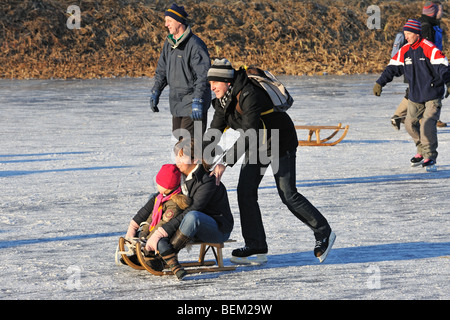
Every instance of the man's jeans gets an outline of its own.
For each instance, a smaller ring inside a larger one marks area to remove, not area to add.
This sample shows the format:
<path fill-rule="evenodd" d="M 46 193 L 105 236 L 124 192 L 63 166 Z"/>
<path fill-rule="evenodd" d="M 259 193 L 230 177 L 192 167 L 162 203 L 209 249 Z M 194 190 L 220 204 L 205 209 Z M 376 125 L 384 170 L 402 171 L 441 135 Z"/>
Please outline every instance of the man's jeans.
<path fill-rule="evenodd" d="M 279 161 L 278 166 L 278 171 L 274 172 L 274 176 L 279 196 L 288 209 L 300 220 L 313 230 L 316 240 L 322 239 L 328 236 L 331 230 L 330 226 L 324 216 L 303 196 L 297 191 L 296 184 L 296 150 L 294 150 L 274 161 Z M 264 172 L 268 165 L 256 164 L 250 164 L 247 162 L 242 165 L 237 190 L 242 232 L 246 246 L 259 249 L 266 249 L 267 247 L 265 232 L 262 221 L 260 208 L 258 204 L 258 187 L 264 175 Z M 271 206 L 271 211 L 277 210 L 275 206 Z M 282 228 L 282 224 L 278 227 Z"/>

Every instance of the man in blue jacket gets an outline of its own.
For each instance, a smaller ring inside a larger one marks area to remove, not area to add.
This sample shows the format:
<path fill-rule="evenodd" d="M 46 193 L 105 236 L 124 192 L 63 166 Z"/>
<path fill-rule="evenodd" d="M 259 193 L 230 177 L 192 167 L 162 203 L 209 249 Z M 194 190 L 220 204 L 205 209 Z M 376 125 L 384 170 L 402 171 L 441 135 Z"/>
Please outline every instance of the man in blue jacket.
<path fill-rule="evenodd" d="M 150 94 L 150 105 L 153 112 L 159 112 L 158 106 L 160 94 L 168 84 L 170 88 L 169 99 L 170 110 L 173 117 L 172 124 L 172 131 L 175 137 L 179 139 L 187 132 L 175 131 L 179 129 L 186 129 L 193 139 L 194 135 L 194 121 L 202 121 L 202 134 L 205 130 L 207 121 L 206 117 L 211 101 L 211 91 L 206 76 L 211 64 L 207 48 L 204 42 L 192 32 L 187 22 L 187 14 L 183 7 L 173 4 L 165 13 L 165 25 L 168 29 L 169 33 L 164 44 L 157 66 L 155 74 L 155 82 Z"/>
<path fill-rule="evenodd" d="M 431 42 L 421 37 L 421 22 L 409 18 L 403 29 L 406 39 L 408 43 L 402 47 L 392 59 L 376 83 L 373 90 L 376 96 L 380 96 L 383 87 L 396 76 L 404 75 L 409 85 L 409 99 L 405 127 L 417 146 L 417 153 L 411 160 L 411 166 L 421 165 L 428 168 L 435 168 L 436 159 L 438 155 L 437 148 L 438 144 L 436 124 L 439 119 L 442 105 L 441 101 L 445 92 L 445 85 L 450 86 L 450 75 L 447 57 Z M 448 90 L 445 97 L 449 95 Z"/>

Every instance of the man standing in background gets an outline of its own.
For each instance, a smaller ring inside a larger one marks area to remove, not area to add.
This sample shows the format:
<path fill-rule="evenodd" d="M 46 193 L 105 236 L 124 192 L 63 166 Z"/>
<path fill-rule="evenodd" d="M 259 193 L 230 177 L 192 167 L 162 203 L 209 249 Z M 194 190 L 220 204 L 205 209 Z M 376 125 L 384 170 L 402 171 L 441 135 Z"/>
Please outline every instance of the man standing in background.
<path fill-rule="evenodd" d="M 150 105 L 153 112 L 159 112 L 158 106 L 160 94 L 166 86 L 170 87 L 169 99 L 170 111 L 172 115 L 172 133 L 179 140 L 184 134 L 178 129 L 186 129 L 194 138 L 194 121 L 202 121 L 202 133 L 206 130 L 207 112 L 211 102 L 211 93 L 209 84 L 206 77 L 211 64 L 210 58 L 205 43 L 192 32 L 187 22 L 187 14 L 183 7 L 173 4 L 165 13 L 165 25 L 168 29 L 169 33 L 164 44 L 157 66 L 155 74 L 155 82 L 150 94 Z"/>

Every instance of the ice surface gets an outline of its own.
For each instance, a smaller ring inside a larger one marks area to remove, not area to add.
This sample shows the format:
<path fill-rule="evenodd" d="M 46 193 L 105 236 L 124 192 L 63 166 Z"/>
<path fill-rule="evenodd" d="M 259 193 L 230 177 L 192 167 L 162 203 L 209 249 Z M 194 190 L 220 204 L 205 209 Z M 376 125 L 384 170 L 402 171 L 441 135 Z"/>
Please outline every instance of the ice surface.
<path fill-rule="evenodd" d="M 372 95 L 372 87 L 377 75 L 353 76 L 281 77 L 296 101 L 289 113 L 297 124 L 335 125 L 340 122 L 351 127 L 344 141 L 333 147 L 299 147 L 297 154 L 297 187 L 326 216 L 337 235 L 334 247 L 325 263 L 319 264 L 312 252 L 314 244 L 312 232 L 289 212 L 278 197 L 272 175 L 268 173 L 262 182 L 259 195 L 269 246 L 268 264 L 258 267 L 238 267 L 236 271 L 187 276 L 182 283 L 171 277 L 155 277 L 147 272 L 114 265 L 114 254 L 119 236 L 124 234 L 130 219 L 155 189 L 154 176 L 162 164 L 172 161 L 171 115 L 168 110 L 168 90 L 164 91 L 160 103 L 160 113 L 152 113 L 147 102 L 153 79 L 53 80 L 0 80 L 0 299 L 369 299 L 449 299 L 450 218 L 450 128 L 438 128 L 439 144 L 438 172 L 428 173 L 420 168 L 409 168 L 409 160 L 415 153 L 415 147 L 405 130 L 395 131 L 388 121 L 404 94 L 405 85 L 400 79 L 388 85 L 380 98 Z M 225 264 L 229 264 L 231 249 L 243 245 L 236 196 L 236 188 L 239 165 L 225 171 L 223 181 L 228 189 L 236 224 L 231 237 L 238 241 L 224 248 Z M 441 120 L 450 121 L 449 101 L 444 99 Z M 180 260 L 195 260 L 195 252 L 181 251 Z M 299 136 L 306 138 L 307 131 L 299 131 Z"/>

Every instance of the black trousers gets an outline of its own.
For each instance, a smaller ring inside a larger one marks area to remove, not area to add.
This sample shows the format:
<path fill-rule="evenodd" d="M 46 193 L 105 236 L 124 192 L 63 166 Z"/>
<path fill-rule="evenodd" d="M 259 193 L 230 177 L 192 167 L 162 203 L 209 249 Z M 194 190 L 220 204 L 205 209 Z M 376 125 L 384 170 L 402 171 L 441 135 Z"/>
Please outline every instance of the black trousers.
<path fill-rule="evenodd" d="M 242 233 L 246 246 L 254 248 L 267 249 L 266 237 L 258 201 L 258 187 L 263 177 L 268 165 L 256 164 L 250 164 L 247 159 L 241 168 L 237 190 L 238 202 L 240 214 Z M 293 214 L 296 217 L 313 230 L 316 240 L 326 238 L 330 234 L 331 229 L 325 217 L 302 195 L 297 191 L 296 184 L 296 150 L 293 150 L 275 161 L 279 161 L 278 170 L 274 172 L 274 176 L 278 193 L 282 201 Z"/>
<path fill-rule="evenodd" d="M 177 140 L 181 140 L 181 138 L 185 137 L 185 132 L 182 131 L 177 129 L 184 129 L 188 131 L 190 135 L 191 138 L 197 137 L 195 135 L 195 126 L 195 122 L 200 122 L 198 121 L 193 121 L 191 117 L 190 116 L 184 117 L 177 117 L 173 116 L 172 121 L 172 132 L 174 136 Z M 201 135 L 198 137 L 203 137 L 204 132 L 205 133 L 207 125 L 207 114 L 204 114 L 203 120 L 201 122 Z M 198 132 L 197 135 L 199 134 Z"/>

